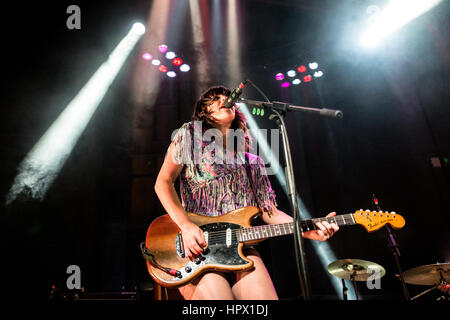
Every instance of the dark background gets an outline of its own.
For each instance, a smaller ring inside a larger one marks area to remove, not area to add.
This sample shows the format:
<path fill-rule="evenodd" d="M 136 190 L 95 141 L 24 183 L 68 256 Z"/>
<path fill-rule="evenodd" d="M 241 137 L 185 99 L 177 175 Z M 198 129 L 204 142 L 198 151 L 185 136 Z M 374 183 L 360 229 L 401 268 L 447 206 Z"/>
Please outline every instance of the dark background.
<path fill-rule="evenodd" d="M 5 201 L 20 162 L 136 21 L 147 21 L 152 1 L 130 1 L 88 1 L 49 3 L 15 3 L 4 9 L 2 63 L 3 86 L 0 131 L 1 161 L 0 174 L 3 287 L 6 293 L 46 298 L 52 285 L 64 289 L 67 277 L 66 268 L 73 264 L 80 266 L 83 286 L 87 292 L 135 291 L 152 286 L 139 249 L 151 221 L 164 212 L 153 190 L 153 185 L 173 130 L 189 119 L 196 96 L 194 89 L 197 81 L 195 65 L 205 61 L 192 61 L 193 71 L 174 79 L 162 78 L 156 102 L 146 106 L 137 105 L 132 95 L 132 79 L 143 49 L 137 44 L 104 98 L 59 175 L 42 201 L 24 194 L 8 206 Z M 260 87 L 269 98 L 312 107 L 341 109 L 345 115 L 341 121 L 292 112 L 286 118 L 299 194 L 312 217 L 321 217 L 332 211 L 342 214 L 371 208 L 371 194 L 376 193 L 383 210 L 395 211 L 406 218 L 406 227 L 393 231 L 400 247 L 402 270 L 450 260 L 448 159 L 450 147 L 449 72 L 449 5 L 447 1 L 405 26 L 374 50 L 368 51 L 358 47 L 355 34 L 364 28 L 365 8 L 371 4 L 384 5 L 385 1 L 258 1 L 240 1 L 242 25 L 240 49 L 243 67 L 241 73 Z M 328 243 L 337 259 L 355 258 L 375 262 L 387 269 L 379 290 L 368 290 L 363 283 L 358 289 L 365 299 L 404 299 L 385 229 L 369 234 L 361 226 L 341 229 Z M 291 236 L 265 241 L 259 247 L 281 299 L 293 299 L 301 296 Z M 305 240 L 313 294 L 316 299 L 340 299 L 340 287 L 334 289 L 327 273 L 310 241 Z M 318 61 L 324 77 L 296 87 L 281 89 L 273 74 L 313 60 Z M 190 18 L 186 18 L 175 45 L 185 58 L 192 60 L 196 49 L 191 46 Z M 234 87 L 238 83 L 226 83 L 224 53 L 215 55 L 211 83 Z M 81 7 L 81 30 L 68 30 L 66 9 L 72 3 Z M 287 198 L 275 177 L 271 176 L 280 209 L 289 212 Z M 262 100 L 258 92 L 249 86 L 242 96 Z M 266 117 L 256 119 L 262 128 L 276 128 Z M 426 288 L 408 285 L 412 296 Z M 431 157 L 441 158 L 441 167 L 432 167 Z M 432 294 L 422 299 L 435 298 Z"/>

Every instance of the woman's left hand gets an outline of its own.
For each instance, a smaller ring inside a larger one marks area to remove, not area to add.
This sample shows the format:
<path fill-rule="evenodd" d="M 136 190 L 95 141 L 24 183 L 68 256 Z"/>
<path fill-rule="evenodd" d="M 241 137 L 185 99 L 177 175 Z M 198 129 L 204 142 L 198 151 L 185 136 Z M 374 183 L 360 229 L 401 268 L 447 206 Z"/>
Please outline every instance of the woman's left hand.
<path fill-rule="evenodd" d="M 325 221 L 321 222 L 316 222 L 318 229 L 304 232 L 302 233 L 303 237 L 314 240 L 323 241 L 325 241 L 332 237 L 339 229 L 339 228 L 336 223 L 331 223 L 331 224 Z M 331 217 L 336 215 L 336 212 L 331 212 L 325 217 Z"/>

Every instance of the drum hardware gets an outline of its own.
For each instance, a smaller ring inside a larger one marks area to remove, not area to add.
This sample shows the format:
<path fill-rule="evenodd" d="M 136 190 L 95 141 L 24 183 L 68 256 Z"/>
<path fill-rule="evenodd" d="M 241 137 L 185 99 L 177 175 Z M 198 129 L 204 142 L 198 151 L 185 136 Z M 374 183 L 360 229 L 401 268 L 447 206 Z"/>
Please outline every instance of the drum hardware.
<path fill-rule="evenodd" d="M 439 286 L 448 284 L 450 281 L 450 263 L 436 263 L 438 264 L 425 265 L 413 268 L 408 270 L 403 273 L 403 277 L 406 283 L 417 285 L 431 285 L 432 287 L 413 297 L 409 300 L 413 300 L 435 289 Z"/>
<path fill-rule="evenodd" d="M 363 260 L 355 259 L 344 259 L 340 260 L 337 260 L 329 264 L 327 270 L 333 275 L 337 277 L 342 278 L 343 290 L 343 299 L 347 301 L 347 289 L 345 285 L 345 280 L 350 280 L 354 287 L 355 292 L 356 300 L 359 300 L 359 297 L 357 287 L 357 281 L 361 281 L 366 282 L 370 277 L 370 280 L 375 280 L 380 278 L 384 276 L 386 272 L 384 268 L 380 265 L 373 262 Z"/>

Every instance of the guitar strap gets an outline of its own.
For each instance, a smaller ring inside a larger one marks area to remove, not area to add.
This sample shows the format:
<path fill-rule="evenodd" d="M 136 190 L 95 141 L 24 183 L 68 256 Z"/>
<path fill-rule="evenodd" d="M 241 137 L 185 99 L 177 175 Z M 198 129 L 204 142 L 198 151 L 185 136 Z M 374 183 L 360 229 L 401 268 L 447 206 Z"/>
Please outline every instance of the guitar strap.
<path fill-rule="evenodd" d="M 254 182 L 252 178 L 251 170 L 249 157 L 248 153 L 245 153 L 245 166 L 247 177 L 249 181 L 256 201 L 261 212 L 261 208 L 257 194 L 256 189 Z"/>

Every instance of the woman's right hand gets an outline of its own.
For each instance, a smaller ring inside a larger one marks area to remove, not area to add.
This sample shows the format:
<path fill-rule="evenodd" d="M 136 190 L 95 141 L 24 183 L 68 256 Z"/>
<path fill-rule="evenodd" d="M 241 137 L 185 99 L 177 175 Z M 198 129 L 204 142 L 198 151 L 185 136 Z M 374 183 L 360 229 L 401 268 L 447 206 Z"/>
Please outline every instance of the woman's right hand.
<path fill-rule="evenodd" d="M 192 260 L 197 256 L 204 252 L 204 248 L 207 246 L 202 229 L 193 223 L 189 222 L 180 227 L 182 236 L 184 249 L 185 253 L 185 256 L 189 257 L 190 260 Z"/>

